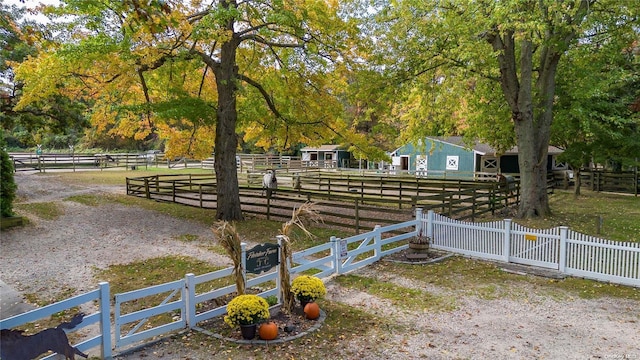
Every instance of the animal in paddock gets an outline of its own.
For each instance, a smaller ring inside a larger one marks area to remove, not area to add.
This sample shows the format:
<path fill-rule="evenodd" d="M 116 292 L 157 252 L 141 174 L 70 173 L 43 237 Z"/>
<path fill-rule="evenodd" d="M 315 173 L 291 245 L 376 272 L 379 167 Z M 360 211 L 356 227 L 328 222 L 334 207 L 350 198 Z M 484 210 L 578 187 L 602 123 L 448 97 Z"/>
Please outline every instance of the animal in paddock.
<path fill-rule="evenodd" d="M 79 355 L 84 358 L 88 358 L 88 355 L 71 346 L 64 329 L 72 329 L 82 322 L 84 315 L 83 313 L 79 313 L 74 316 L 70 322 L 64 322 L 54 328 L 49 328 L 33 335 L 24 335 L 22 330 L 0 330 L 0 358 L 3 360 L 31 360 L 50 350 L 63 356 L 67 359 L 75 360 L 75 354 Z"/>
<path fill-rule="evenodd" d="M 505 198 L 506 205 L 512 202 L 517 201 L 514 197 L 514 193 L 516 188 L 515 179 L 513 176 L 509 175 L 498 174 L 496 179 L 498 183 L 498 190 L 502 193 Z"/>
<path fill-rule="evenodd" d="M 267 197 L 270 198 L 274 194 L 277 189 L 277 180 L 275 172 L 275 170 L 271 169 L 269 169 L 265 175 L 263 177 L 262 187 L 263 189 L 262 193 L 264 196 L 264 194 L 266 190 Z"/>

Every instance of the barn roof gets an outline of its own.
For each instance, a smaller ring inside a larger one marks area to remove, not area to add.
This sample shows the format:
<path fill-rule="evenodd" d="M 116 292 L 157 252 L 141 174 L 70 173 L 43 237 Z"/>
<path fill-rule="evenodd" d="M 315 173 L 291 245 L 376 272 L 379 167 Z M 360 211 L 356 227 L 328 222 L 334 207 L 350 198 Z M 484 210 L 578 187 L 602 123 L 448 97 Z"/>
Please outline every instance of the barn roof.
<path fill-rule="evenodd" d="M 314 147 L 308 146 L 301 149 L 299 150 L 301 151 L 307 152 L 314 151 L 327 151 L 346 150 L 340 145 L 322 145 L 318 147 Z"/>
<path fill-rule="evenodd" d="M 478 142 L 477 140 L 470 148 L 469 144 L 465 143 L 463 137 L 459 136 L 453 136 L 449 137 L 428 137 L 426 138 L 447 143 L 459 146 L 467 149 L 476 151 L 482 155 L 491 155 L 497 153 L 497 149 L 496 149 L 485 143 Z M 561 154 L 563 150 L 555 146 L 549 145 L 548 150 L 548 155 L 554 155 Z M 518 154 L 518 148 L 519 147 L 515 146 L 503 153 L 503 155 L 514 155 Z"/>

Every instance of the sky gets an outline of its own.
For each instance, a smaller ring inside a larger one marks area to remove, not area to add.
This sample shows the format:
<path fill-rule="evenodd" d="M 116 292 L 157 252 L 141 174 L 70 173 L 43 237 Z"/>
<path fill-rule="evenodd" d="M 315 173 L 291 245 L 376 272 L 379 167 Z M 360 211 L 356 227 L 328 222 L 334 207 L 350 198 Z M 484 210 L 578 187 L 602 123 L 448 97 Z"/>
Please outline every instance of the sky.
<path fill-rule="evenodd" d="M 19 7 L 34 8 L 41 4 L 54 5 L 59 4 L 60 0 L 24 0 L 24 2 L 17 0 L 2 0 L 3 3 L 7 5 L 15 5 Z M 46 22 L 46 17 L 39 15 L 35 16 L 30 14 L 26 14 L 26 17 L 30 19 L 34 19 L 40 22 Z"/>

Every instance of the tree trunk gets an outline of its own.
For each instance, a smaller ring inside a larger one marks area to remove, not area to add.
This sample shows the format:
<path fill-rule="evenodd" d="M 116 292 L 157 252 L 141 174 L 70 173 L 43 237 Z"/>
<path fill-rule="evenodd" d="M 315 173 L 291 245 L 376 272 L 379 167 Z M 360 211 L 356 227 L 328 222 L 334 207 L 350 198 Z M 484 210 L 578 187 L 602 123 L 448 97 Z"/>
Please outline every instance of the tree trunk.
<path fill-rule="evenodd" d="M 494 34 L 488 38 L 495 50 L 501 51 L 498 57 L 501 76 L 500 81 L 503 93 L 511 109 L 516 135 L 521 186 L 519 217 L 525 217 L 544 216 L 550 212 L 546 187 L 546 174 L 547 158 L 551 119 L 551 110 L 547 111 L 544 106 L 548 105 L 547 87 L 551 85 L 551 101 L 553 97 L 555 67 L 550 67 L 551 72 L 542 74 L 537 78 L 536 87 L 537 92 L 544 95 L 536 99 L 534 108 L 533 65 L 533 44 L 527 40 L 516 41 L 513 32 L 508 32 L 501 36 Z M 516 65 L 517 48 L 520 43 L 519 54 L 519 66 Z M 533 109 L 541 112 L 535 114 Z"/>
<path fill-rule="evenodd" d="M 221 46 L 220 63 L 214 70 L 218 94 L 217 122 L 214 154 L 217 186 L 217 210 L 216 219 L 221 220 L 243 220 L 240 202 L 236 160 L 237 139 L 236 130 L 237 114 L 236 101 L 236 83 L 237 75 L 236 58 L 237 40 L 233 38 Z"/>
<path fill-rule="evenodd" d="M 561 56 L 576 36 L 576 25 L 584 20 L 593 1 L 583 0 L 572 5 L 577 7 L 574 17 L 561 20 L 573 25 L 554 27 L 552 23 L 545 31 L 540 33 L 543 41 L 541 45 L 534 45 L 528 37 L 534 33 L 519 32 L 516 37 L 515 30 L 501 30 L 497 24 L 486 35 L 486 39 L 497 53 L 500 75 L 501 88 L 511 112 L 517 139 L 518 153 L 521 181 L 521 201 L 519 211 L 519 217 L 545 216 L 550 213 L 547 191 L 547 159 L 551 125 L 553 118 L 553 107 L 555 92 L 555 77 Z M 540 9 L 548 18 L 551 11 L 545 2 L 539 2 Z M 534 67 L 534 51 L 539 54 L 539 64 Z M 520 64 L 515 63 L 519 53 Z M 534 68 L 537 76 L 534 79 Z"/>
<path fill-rule="evenodd" d="M 521 191 L 521 200 L 518 215 L 520 217 L 527 217 L 544 216 L 550 213 L 548 202 L 547 187 L 547 146 L 545 145 L 545 149 L 541 149 L 540 144 L 548 144 L 548 140 L 545 142 L 539 138 L 535 132 L 521 130 L 527 126 L 524 120 L 521 125 L 516 121 L 516 129 L 518 140 L 518 154 L 520 171 Z M 529 119 L 528 124 L 530 125 L 533 121 Z"/>

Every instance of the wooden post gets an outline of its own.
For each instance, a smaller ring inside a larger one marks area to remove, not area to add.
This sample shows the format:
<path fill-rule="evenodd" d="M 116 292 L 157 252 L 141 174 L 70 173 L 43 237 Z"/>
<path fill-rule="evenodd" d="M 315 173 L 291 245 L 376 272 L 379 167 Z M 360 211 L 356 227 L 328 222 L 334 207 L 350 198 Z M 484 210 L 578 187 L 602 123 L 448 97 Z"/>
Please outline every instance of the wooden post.
<path fill-rule="evenodd" d="M 356 234 L 359 234 L 360 227 L 359 216 L 359 208 L 358 199 L 356 199 L 355 202 L 355 222 Z"/>
<path fill-rule="evenodd" d="M 496 184 L 494 184 L 490 190 L 489 199 L 490 200 L 491 212 L 492 215 L 495 215 L 496 205 L 497 200 L 496 197 Z"/>
<path fill-rule="evenodd" d="M 638 175 L 638 169 L 636 166 L 634 169 L 634 195 L 638 197 L 640 185 L 640 179 Z"/>
<path fill-rule="evenodd" d="M 473 222 L 475 218 L 475 215 L 477 203 L 477 196 L 476 189 L 475 186 L 472 190 L 472 194 L 473 198 L 472 203 L 472 210 L 471 221 Z"/>
<path fill-rule="evenodd" d="M 266 212 L 267 220 L 270 220 L 270 205 L 271 197 L 269 193 L 267 196 L 267 207 Z"/>
<path fill-rule="evenodd" d="M 603 218 L 601 215 L 597 215 L 599 216 L 596 216 L 596 234 L 599 235 L 600 235 L 603 227 Z"/>
<path fill-rule="evenodd" d="M 402 181 L 400 181 L 399 184 L 399 200 L 400 198 L 399 205 L 399 209 L 402 209 Z"/>
<path fill-rule="evenodd" d="M 145 195 L 147 199 L 151 199 L 150 192 L 149 183 L 148 178 L 144 178 Z M 174 200 L 175 202 L 175 197 Z M 128 182 L 128 179 L 127 180 Z"/>

